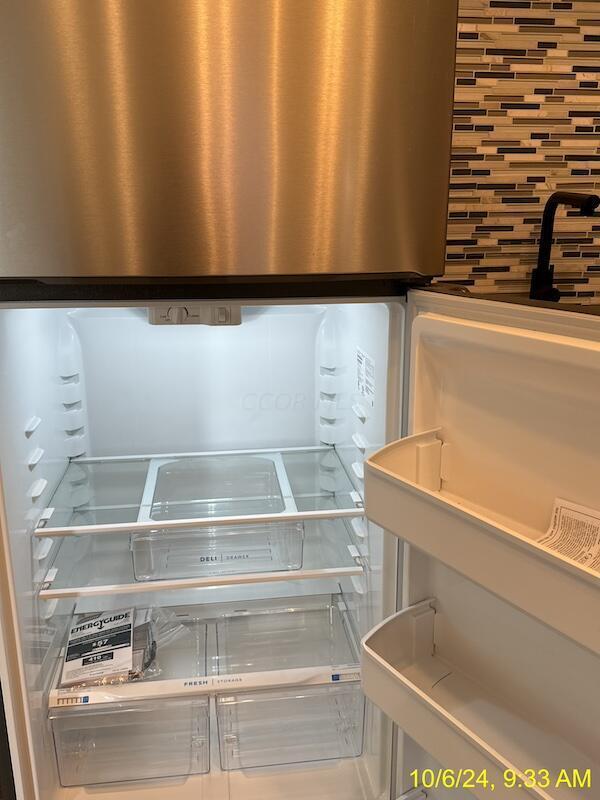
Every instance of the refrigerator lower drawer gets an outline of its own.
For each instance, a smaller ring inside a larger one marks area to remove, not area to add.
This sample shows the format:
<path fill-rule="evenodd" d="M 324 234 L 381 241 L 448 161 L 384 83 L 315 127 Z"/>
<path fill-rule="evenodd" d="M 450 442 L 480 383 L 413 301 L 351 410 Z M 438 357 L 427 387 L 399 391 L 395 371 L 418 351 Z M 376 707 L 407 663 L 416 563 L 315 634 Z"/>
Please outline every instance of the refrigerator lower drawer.
<path fill-rule="evenodd" d="M 98 708 L 92 706 L 51 710 L 50 717 L 56 752 L 60 782 L 65 787 L 178 777 L 209 772 L 209 703 L 207 697 L 141 701 Z"/>
<path fill-rule="evenodd" d="M 278 523 L 258 525 L 182 530 L 155 530 L 147 533 L 131 534 L 131 547 L 135 577 L 138 581 L 200 577 L 202 576 L 297 570 L 302 567 L 304 530 L 302 522 L 294 523 Z"/>
<path fill-rule="evenodd" d="M 358 682 L 332 686 L 296 687 L 273 691 L 239 693 L 216 698 L 221 766 L 224 771 L 332 759 L 356 757 L 361 755 L 363 744 L 364 698 Z"/>

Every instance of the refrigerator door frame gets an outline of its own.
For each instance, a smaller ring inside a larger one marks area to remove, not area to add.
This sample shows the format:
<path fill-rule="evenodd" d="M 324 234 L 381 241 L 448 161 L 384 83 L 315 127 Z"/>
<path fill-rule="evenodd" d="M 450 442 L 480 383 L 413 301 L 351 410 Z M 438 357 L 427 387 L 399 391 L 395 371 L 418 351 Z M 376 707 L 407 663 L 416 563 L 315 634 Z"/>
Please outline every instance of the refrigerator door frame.
<path fill-rule="evenodd" d="M 332 292 L 336 282 L 318 281 L 311 283 L 311 291 L 301 291 L 298 297 L 291 295 L 264 296 L 258 291 L 247 298 L 232 287 L 232 297 L 223 297 L 216 291 L 211 299 L 202 299 L 202 304 L 219 309 L 225 303 L 243 306 L 386 304 L 390 310 L 388 341 L 388 365 L 400 365 L 391 372 L 387 390 L 385 426 L 388 440 L 400 436 L 402 412 L 405 395 L 403 388 L 404 351 L 402 340 L 406 330 L 407 310 L 406 287 L 403 281 L 365 282 L 355 281 L 350 291 L 339 296 L 319 292 L 320 287 L 329 287 Z M 39 784 L 30 719 L 26 706 L 27 696 L 22 690 L 27 684 L 22 654 L 17 605 L 12 581 L 0 581 L 0 624 L 5 619 L 9 624 L 0 625 L 0 683 L 4 688 L 7 729 L 6 752 L 10 754 L 15 800 L 42 800 L 44 789 Z M 64 298 L 61 292 L 62 284 L 58 284 L 58 297 L 44 291 L 46 285 L 33 283 L 34 293 L 42 285 L 42 297 L 32 300 L 19 287 L 14 300 L 0 292 L 0 310 L 43 308 L 157 308 L 165 310 L 174 304 L 185 304 L 187 297 L 174 292 L 171 300 L 161 295 L 160 300 L 145 300 L 136 295 L 135 285 L 129 287 L 136 300 L 129 300 L 111 285 L 107 294 L 101 291 L 98 301 L 84 283 L 64 284 L 76 288 L 75 297 L 86 297 L 85 301 Z M 397 607 L 402 555 L 396 537 L 384 532 L 384 572 L 387 577 L 382 577 L 382 601 L 384 617 Z M 385 785 L 385 794 L 378 796 L 378 800 L 395 800 L 394 770 L 395 748 L 393 726 L 384 718 L 383 724 L 389 727 L 390 735 L 378 761 Z M 12 575 L 11 556 L 0 463 L 0 569 Z M 370 783 L 373 776 L 366 768 L 362 776 Z M 369 286 L 374 294 L 359 291 Z M 281 290 L 281 284 L 272 284 L 275 291 Z M 116 292 L 117 300 L 112 300 L 112 291 Z M 10 795 L 2 800 L 13 800 Z"/>

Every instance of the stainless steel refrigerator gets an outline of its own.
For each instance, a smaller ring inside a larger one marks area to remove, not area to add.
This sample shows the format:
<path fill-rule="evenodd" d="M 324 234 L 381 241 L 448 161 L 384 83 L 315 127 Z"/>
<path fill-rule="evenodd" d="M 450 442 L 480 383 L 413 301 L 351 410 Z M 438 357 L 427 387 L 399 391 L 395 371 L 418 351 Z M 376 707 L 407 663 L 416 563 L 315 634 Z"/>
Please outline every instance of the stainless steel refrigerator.
<path fill-rule="evenodd" d="M 443 272 L 457 3 L 422 0 L 57 0 L 40 5 L 26 0 L 0 9 L 0 631 L 0 672 L 14 794 L 20 800 L 189 800 L 373 800 L 457 797 L 598 798 L 600 515 L 596 477 L 600 448 L 595 399 L 600 387 L 600 324 L 596 315 L 469 297 L 427 286 Z"/>

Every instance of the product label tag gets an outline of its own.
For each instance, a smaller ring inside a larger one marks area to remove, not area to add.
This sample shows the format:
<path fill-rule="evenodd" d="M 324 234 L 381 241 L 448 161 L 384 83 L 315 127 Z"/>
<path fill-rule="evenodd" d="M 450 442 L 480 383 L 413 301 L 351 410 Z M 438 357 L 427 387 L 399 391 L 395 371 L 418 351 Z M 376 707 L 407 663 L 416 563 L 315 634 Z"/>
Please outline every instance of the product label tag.
<path fill-rule="evenodd" d="M 551 521 L 548 531 L 537 543 L 593 570 L 600 572 L 600 510 L 596 510 L 561 499 L 556 498 L 554 506 Z"/>
<path fill-rule="evenodd" d="M 375 364 L 373 359 L 361 349 L 357 347 L 356 354 L 357 376 L 357 391 L 372 408 L 374 406 L 375 394 Z"/>
<path fill-rule="evenodd" d="M 61 683 L 64 686 L 98 680 L 122 675 L 127 676 L 133 667 L 133 632 L 134 608 L 83 616 L 71 627 L 63 667 Z"/>

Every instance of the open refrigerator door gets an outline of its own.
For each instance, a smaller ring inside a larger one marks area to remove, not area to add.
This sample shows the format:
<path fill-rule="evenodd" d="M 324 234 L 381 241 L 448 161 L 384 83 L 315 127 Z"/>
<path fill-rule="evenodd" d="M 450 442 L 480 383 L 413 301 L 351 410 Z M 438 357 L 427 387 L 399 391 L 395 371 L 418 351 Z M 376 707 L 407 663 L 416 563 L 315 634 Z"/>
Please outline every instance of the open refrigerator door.
<path fill-rule="evenodd" d="M 600 324 L 595 316 L 420 292 L 410 302 L 410 390 L 405 437 L 386 446 L 365 461 L 367 518 L 396 535 L 406 551 L 401 609 L 371 631 L 362 642 L 362 680 L 367 695 L 399 725 L 398 786 L 404 792 L 423 791 L 435 799 L 446 795 L 513 798 L 598 798 L 600 694 L 597 689 L 600 666 L 600 505 L 597 488 L 600 442 L 596 400 L 600 390 Z"/>

